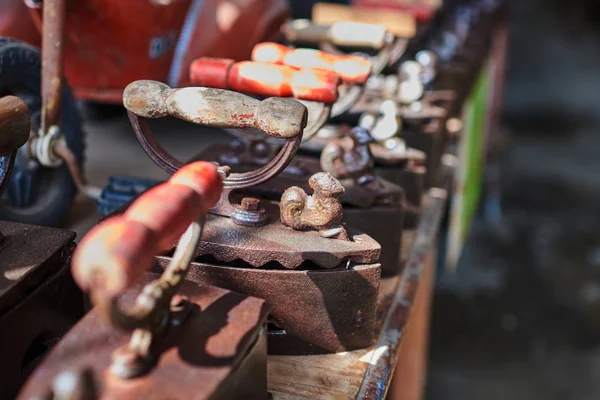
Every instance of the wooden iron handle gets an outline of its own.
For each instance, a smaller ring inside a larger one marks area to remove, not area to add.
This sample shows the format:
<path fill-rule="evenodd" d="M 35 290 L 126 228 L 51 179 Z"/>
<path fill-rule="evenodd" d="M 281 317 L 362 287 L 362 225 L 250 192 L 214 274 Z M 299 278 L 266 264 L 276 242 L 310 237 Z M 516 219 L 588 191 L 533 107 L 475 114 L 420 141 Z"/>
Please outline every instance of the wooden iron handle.
<path fill-rule="evenodd" d="M 295 20 L 285 25 L 284 29 L 287 39 L 292 42 L 303 43 L 320 43 L 327 42 L 337 46 L 380 49 L 384 47 L 387 35 L 387 31 L 383 25 L 369 24 L 354 22 L 339 22 L 330 26 L 326 25 L 315 25 L 307 20 Z"/>
<path fill-rule="evenodd" d="M 118 296 L 140 279 L 144 272 L 152 265 L 154 256 L 170 248 L 185 231 L 190 224 L 206 215 L 209 209 L 214 206 L 220 197 L 223 187 L 223 183 L 215 165 L 208 162 L 196 162 L 183 167 L 166 182 L 153 188 L 140 196 L 128 209 L 124 214 L 112 217 L 100 223 L 82 239 L 73 256 L 72 271 L 77 284 L 84 290 L 101 294 L 109 298 Z"/>
<path fill-rule="evenodd" d="M 222 89 L 230 89 L 240 92 L 261 96 L 292 97 L 297 99 L 332 104 L 337 100 L 340 81 L 338 75 L 330 71 L 311 69 L 300 69 L 285 65 L 280 65 L 269 63 L 245 61 L 237 63 L 232 60 L 208 58 L 199 58 L 192 63 L 190 69 L 190 77 L 192 84 Z"/>
<path fill-rule="evenodd" d="M 300 135 L 306 125 L 308 111 L 304 105 L 292 99 L 278 98 L 269 98 L 262 101 L 231 91 L 219 89 L 200 87 L 190 87 L 178 89 L 172 89 L 168 85 L 156 81 L 140 80 L 130 84 L 125 88 L 123 99 L 125 108 L 135 115 L 146 118 L 158 118 L 170 115 L 186 121 L 206 126 L 225 128 L 259 128 L 267 135 L 278 138 L 288 139 Z"/>
<path fill-rule="evenodd" d="M 371 62 L 364 58 L 350 55 L 338 56 L 321 51 L 312 49 L 294 49 L 275 43 L 260 43 L 253 48 L 252 55 L 252 61 L 264 62 L 287 65 L 298 68 L 310 68 L 327 70 L 338 74 L 344 83 L 355 84 L 361 84 L 365 82 L 370 75 L 372 66 Z"/>
<path fill-rule="evenodd" d="M 28 140 L 30 133 L 30 113 L 28 108 L 22 100 L 13 96 L 0 97 L 0 157 L 6 156 L 24 145 Z"/>
<path fill-rule="evenodd" d="M 373 9 L 362 7 L 356 7 L 339 4 L 325 3 L 316 3 L 312 10 L 312 23 L 319 25 L 333 25 L 340 22 L 351 22 L 381 25 L 385 27 L 386 31 L 397 37 L 408 38 L 415 36 L 417 28 L 415 18 L 409 13 L 397 10 L 389 9 Z"/>

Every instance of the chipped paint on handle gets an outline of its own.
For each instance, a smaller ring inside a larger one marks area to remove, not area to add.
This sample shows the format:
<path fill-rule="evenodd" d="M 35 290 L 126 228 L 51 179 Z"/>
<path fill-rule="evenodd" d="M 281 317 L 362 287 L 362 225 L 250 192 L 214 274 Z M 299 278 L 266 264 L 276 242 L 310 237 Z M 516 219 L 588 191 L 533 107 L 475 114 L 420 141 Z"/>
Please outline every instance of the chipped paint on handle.
<path fill-rule="evenodd" d="M 261 101 L 242 94 L 227 90 L 201 87 L 192 87 L 177 89 L 172 89 L 166 84 L 154 81 L 140 80 L 129 84 L 123 93 L 123 102 L 128 111 L 138 116 L 146 118 L 159 118 L 169 115 L 190 122 L 205 126 L 224 128 L 248 128 L 255 127 L 261 129 L 265 134 L 273 137 L 290 139 L 302 134 L 307 122 L 308 112 L 304 105 L 292 99 L 280 98 L 269 98 Z"/>

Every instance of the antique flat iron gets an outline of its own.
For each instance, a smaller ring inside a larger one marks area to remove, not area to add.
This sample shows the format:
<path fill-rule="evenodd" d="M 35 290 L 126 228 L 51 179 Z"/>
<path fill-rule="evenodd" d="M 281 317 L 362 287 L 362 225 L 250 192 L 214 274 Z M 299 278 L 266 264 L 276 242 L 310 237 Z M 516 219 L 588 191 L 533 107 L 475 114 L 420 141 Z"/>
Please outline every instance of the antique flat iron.
<path fill-rule="evenodd" d="M 281 202 L 240 196 L 236 191 L 246 190 L 264 183 L 276 176 L 289 165 L 302 139 L 302 133 L 307 123 L 307 108 L 293 99 L 271 98 L 261 101 L 231 91 L 198 87 L 194 88 L 172 89 L 162 83 L 138 80 L 127 87 L 124 94 L 124 105 L 128 110 L 133 127 L 144 149 L 161 168 L 170 173 L 176 172 L 183 164 L 164 150 L 152 137 L 146 119 L 171 115 L 200 125 L 227 128 L 257 128 L 270 137 L 285 139 L 285 143 L 272 160 L 252 171 L 234 174 L 227 166 L 219 166 L 224 182 L 224 191 L 219 201 L 206 218 L 203 237 L 196 247 L 190 281 L 222 287 L 264 299 L 273 307 L 269 333 L 269 352 L 307 353 L 321 351 L 334 352 L 367 347 L 372 341 L 380 273 L 380 245 L 370 237 L 343 223 L 341 205 L 338 198 L 345 190 L 335 178 L 325 173 L 311 177 L 312 197 L 297 187 L 283 196 Z M 159 257 L 161 265 L 166 266 L 171 257 Z"/>
<path fill-rule="evenodd" d="M 195 248 L 202 234 L 203 220 L 208 210 L 218 200 L 223 184 L 213 163 L 197 162 L 182 168 L 167 182 L 159 185 L 139 197 L 124 214 L 105 219 L 85 236 L 74 255 L 72 268 L 78 284 L 89 293 L 95 308 L 63 338 L 26 383 L 19 398 L 78 399 L 267 399 L 266 372 L 266 341 L 265 328 L 268 309 L 264 301 L 219 288 L 188 282 L 186 278 Z M 154 255 L 168 248 L 180 236 L 179 241 L 172 259 L 161 276 L 147 272 L 155 262 Z"/>
<path fill-rule="evenodd" d="M 290 165 L 280 174 L 269 181 L 244 190 L 248 193 L 278 200 L 289 186 L 299 186 L 307 192 L 311 190 L 309 183 L 311 175 L 324 171 L 339 179 L 346 192 L 339 198 L 344 206 L 344 217 L 346 222 L 371 236 L 382 245 L 382 253 L 379 261 L 382 265 L 382 276 L 393 276 L 401 271 L 400 249 L 403 221 L 404 194 L 402 188 L 376 176 L 373 172 L 373 158 L 368 145 L 374 141 L 367 130 L 358 128 L 347 131 L 349 143 L 333 138 L 322 151 L 321 160 L 307 156 L 296 156 Z M 336 99 L 339 79 L 364 84 L 370 70 L 368 61 L 359 57 L 341 59 L 337 61 L 327 59 L 332 66 L 329 70 L 295 68 L 294 57 L 287 60 L 294 65 L 281 65 L 264 62 L 244 62 L 236 63 L 231 60 L 203 58 L 194 61 L 191 72 L 192 80 L 211 87 L 226 88 L 261 96 L 277 95 L 326 104 Z M 202 159 L 211 158 L 216 161 L 233 161 L 232 168 L 243 171 L 263 164 L 262 158 L 246 157 L 243 163 L 231 154 L 226 145 L 213 145 L 196 157 Z M 281 53 L 292 51 L 280 45 L 262 44 L 254 48 L 253 58 L 268 59 L 269 55 L 260 55 L 266 52 Z M 346 62 L 345 77 L 334 72 L 336 62 Z M 349 63 L 356 68 L 348 68 Z"/>
<path fill-rule="evenodd" d="M 83 293 L 76 286 L 67 267 L 74 247 L 75 234 L 64 230 L 4 221 L 0 221 L 0 353 L 2 357 L 2 366 L 0 370 L 0 398 L 13 398 L 29 373 L 46 353 L 67 330 L 71 328 L 84 313 Z M 12 96 L 0 97 L 0 196 L 8 182 L 18 149 L 28 140 L 30 133 L 30 114 L 24 101 Z"/>

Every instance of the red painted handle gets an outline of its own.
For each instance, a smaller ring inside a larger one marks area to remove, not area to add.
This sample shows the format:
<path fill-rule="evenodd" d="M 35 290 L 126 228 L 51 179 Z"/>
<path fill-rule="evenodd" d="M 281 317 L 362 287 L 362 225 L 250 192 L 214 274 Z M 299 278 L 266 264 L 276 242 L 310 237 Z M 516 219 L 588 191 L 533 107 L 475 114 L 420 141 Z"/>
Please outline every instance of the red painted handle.
<path fill-rule="evenodd" d="M 278 97 L 292 97 L 297 99 L 320 102 L 331 104 L 337 100 L 338 90 L 340 80 L 337 74 L 330 71 L 311 69 L 300 69 L 291 66 L 260 62 L 242 62 L 236 63 L 231 59 L 199 58 L 193 62 L 190 68 L 190 76 L 192 84 L 202 86 L 223 89 L 228 89 L 250 94 L 267 97 L 273 96 Z"/>
<path fill-rule="evenodd" d="M 253 48 L 252 57 L 253 61 L 281 64 L 299 68 L 309 68 L 325 70 L 335 72 L 345 83 L 354 84 L 362 84 L 367 80 L 371 72 L 372 65 L 370 61 L 364 58 L 350 55 L 338 56 L 321 51 L 312 49 L 295 49 L 275 43 L 260 43 Z"/>
<path fill-rule="evenodd" d="M 123 215 L 114 216 L 97 225 L 82 239 L 73 256 L 72 271 L 77 284 L 86 291 L 94 290 L 109 297 L 117 296 L 139 280 L 145 271 L 152 265 L 154 256 L 170 248 L 185 231 L 190 224 L 206 214 L 211 207 L 219 200 L 223 184 L 214 164 L 206 162 L 196 162 L 182 168 L 165 183 L 157 186 L 140 196 Z"/>

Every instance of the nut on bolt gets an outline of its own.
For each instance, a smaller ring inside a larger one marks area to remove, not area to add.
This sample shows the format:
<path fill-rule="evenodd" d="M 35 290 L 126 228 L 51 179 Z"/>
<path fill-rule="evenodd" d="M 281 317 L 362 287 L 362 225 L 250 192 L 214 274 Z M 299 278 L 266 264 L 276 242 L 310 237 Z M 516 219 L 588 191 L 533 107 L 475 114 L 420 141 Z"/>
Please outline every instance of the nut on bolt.
<path fill-rule="evenodd" d="M 265 225 L 267 222 L 267 214 L 265 209 L 260 207 L 260 200 L 256 198 L 248 197 L 242 199 L 241 203 L 232 214 L 231 217 L 232 221 L 238 225 L 257 227 Z"/>
<path fill-rule="evenodd" d="M 246 211 L 256 211 L 258 210 L 260 205 L 260 201 L 259 199 L 247 197 L 242 199 L 241 204 L 242 208 Z"/>

